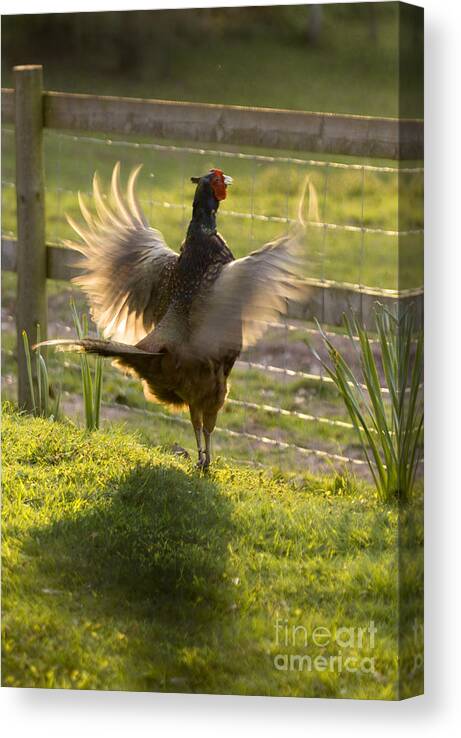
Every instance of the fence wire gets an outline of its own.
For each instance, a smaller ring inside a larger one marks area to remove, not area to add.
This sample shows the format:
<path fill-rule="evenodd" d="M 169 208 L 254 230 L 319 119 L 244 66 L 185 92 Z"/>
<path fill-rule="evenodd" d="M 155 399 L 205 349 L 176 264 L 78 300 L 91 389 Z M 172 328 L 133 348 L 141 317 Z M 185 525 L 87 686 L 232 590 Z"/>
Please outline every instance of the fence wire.
<path fill-rule="evenodd" d="M 236 183 L 219 212 L 221 231 L 238 258 L 284 232 L 295 222 L 300 186 L 307 172 L 318 193 L 318 218 L 309 223 L 309 246 L 313 255 L 313 276 L 324 283 L 374 290 L 378 296 L 397 288 L 399 239 L 408 239 L 417 254 L 422 250 L 422 211 L 405 220 L 405 230 L 399 230 L 398 195 L 398 175 L 407 174 L 416 202 L 422 190 L 423 171 L 422 167 L 393 167 L 351 162 L 325 161 L 165 144 L 118 140 L 45 131 L 47 242 L 58 244 L 73 235 L 66 227 L 64 212 L 77 215 L 77 190 L 91 195 L 89 187 L 95 168 L 107 182 L 114 162 L 121 159 L 125 176 L 137 163 L 144 163 L 139 195 L 151 225 L 160 229 L 172 247 L 179 247 L 186 229 L 194 190 L 189 179 L 217 165 L 233 176 Z M 244 463 L 273 466 L 293 469 L 304 468 L 309 458 L 322 462 L 349 464 L 361 471 L 366 467 L 336 388 L 310 350 L 312 342 L 319 349 L 318 330 L 304 321 L 291 319 L 270 322 L 264 340 L 237 361 L 229 396 L 216 433 L 230 444 L 229 455 Z M 134 382 L 114 379 L 116 373 L 108 367 L 106 387 L 113 401 L 104 407 L 119 407 L 149 421 L 188 427 L 190 419 L 184 414 L 171 414 L 166 410 L 148 408 Z M 13 129 L 4 128 L 2 139 L 3 149 L 2 193 L 3 210 L 2 235 L 15 234 L 15 203 Z M 68 289 L 55 285 L 50 290 L 50 335 L 68 334 Z M 78 386 L 79 365 L 64 361 L 64 384 L 71 396 Z M 344 347 L 350 342 L 336 331 L 325 331 Z M 318 319 L 325 322 L 325 290 Z M 6 349 L 5 356 L 13 363 L 14 349 Z M 127 385 L 132 403 L 124 401 Z M 52 368 L 58 366 L 58 359 L 52 358 Z"/>

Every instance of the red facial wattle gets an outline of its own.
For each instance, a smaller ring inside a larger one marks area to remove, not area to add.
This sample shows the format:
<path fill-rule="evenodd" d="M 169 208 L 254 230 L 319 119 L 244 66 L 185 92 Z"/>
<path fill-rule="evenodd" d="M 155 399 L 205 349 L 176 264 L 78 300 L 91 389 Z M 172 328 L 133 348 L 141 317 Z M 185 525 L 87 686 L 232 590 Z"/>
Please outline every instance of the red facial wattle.
<path fill-rule="evenodd" d="M 226 186 L 222 170 L 215 169 L 211 171 L 213 172 L 213 176 L 211 180 L 211 185 L 214 194 L 217 200 L 220 201 L 225 199 L 227 194 L 226 190 Z"/>

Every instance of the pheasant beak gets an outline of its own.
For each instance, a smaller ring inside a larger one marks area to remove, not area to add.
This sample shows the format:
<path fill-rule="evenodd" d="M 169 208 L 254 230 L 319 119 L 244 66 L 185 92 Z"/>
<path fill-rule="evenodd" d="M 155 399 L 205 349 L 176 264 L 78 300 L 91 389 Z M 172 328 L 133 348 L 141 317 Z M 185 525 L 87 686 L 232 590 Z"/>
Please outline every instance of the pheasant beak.
<path fill-rule="evenodd" d="M 232 184 L 233 184 L 233 179 L 231 176 L 225 175 L 223 177 L 224 183 L 226 186 L 226 187 Z"/>

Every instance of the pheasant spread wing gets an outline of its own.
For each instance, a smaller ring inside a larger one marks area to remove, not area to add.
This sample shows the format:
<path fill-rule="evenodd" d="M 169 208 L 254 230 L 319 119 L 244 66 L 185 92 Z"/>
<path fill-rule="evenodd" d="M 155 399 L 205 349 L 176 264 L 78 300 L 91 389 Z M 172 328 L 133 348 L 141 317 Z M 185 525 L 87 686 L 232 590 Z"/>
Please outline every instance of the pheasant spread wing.
<path fill-rule="evenodd" d="M 269 322 L 286 313 L 289 300 L 302 300 L 306 293 L 301 281 L 304 261 L 302 243 L 303 229 L 299 228 L 295 233 L 268 244 L 259 250 L 225 265 L 211 286 L 197 302 L 191 317 L 191 350 L 199 356 L 219 358 L 230 351 L 239 351 L 253 344 L 262 336 Z"/>
<path fill-rule="evenodd" d="M 122 193 L 120 183 L 120 166 L 118 162 L 113 169 L 110 198 L 103 199 L 97 174 L 93 181 L 93 197 L 96 214 L 91 212 L 79 193 L 79 205 L 86 225 L 78 224 L 68 216 L 68 221 L 84 243 L 66 243 L 81 253 L 82 257 L 77 264 L 84 272 L 73 280 L 88 296 L 91 306 L 92 316 L 104 336 L 128 343 L 135 343 L 145 336 L 161 318 L 169 302 L 172 288 L 172 276 L 179 256 L 168 247 L 159 231 L 149 227 L 135 195 L 134 188 L 141 167 L 134 168 L 129 177 L 126 194 Z"/>

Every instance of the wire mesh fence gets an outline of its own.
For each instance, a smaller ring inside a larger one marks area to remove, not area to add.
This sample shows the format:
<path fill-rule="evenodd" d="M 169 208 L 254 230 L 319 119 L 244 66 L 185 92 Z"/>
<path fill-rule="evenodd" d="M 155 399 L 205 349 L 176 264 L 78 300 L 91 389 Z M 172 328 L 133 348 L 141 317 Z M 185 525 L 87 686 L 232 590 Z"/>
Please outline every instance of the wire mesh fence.
<path fill-rule="evenodd" d="M 136 164 L 144 164 L 137 194 L 150 224 L 162 231 L 171 248 L 180 248 L 189 220 L 194 187 L 189 179 L 218 166 L 233 177 L 235 183 L 219 213 L 219 229 L 237 258 L 286 232 L 294 222 L 303 181 L 307 173 L 317 192 L 318 210 L 308 227 L 309 276 L 326 283 L 371 288 L 377 293 L 399 289 L 399 246 L 404 238 L 414 252 L 416 262 L 422 263 L 423 235 L 423 212 L 414 206 L 405 219 L 405 230 L 399 230 L 398 177 L 404 172 L 411 201 L 422 202 L 423 170 L 418 166 L 395 167 L 351 161 L 312 160 L 307 158 L 183 146 L 176 143 L 157 143 L 76 135 L 46 130 L 45 141 L 47 243 L 58 245 L 74 235 L 65 221 L 64 213 L 78 217 L 77 191 L 90 195 L 94 170 L 108 183 L 114 163 L 120 159 L 125 177 Z M 326 377 L 311 348 L 322 348 L 316 327 L 307 321 L 290 317 L 270 325 L 259 345 L 242 355 L 233 372 L 230 396 L 220 416 L 216 443 L 217 451 L 246 462 L 293 469 L 348 463 L 359 471 L 366 468 L 353 431 L 331 379 Z M 140 386 L 107 367 L 105 379 L 105 413 L 107 418 L 132 418 L 145 435 L 158 443 L 178 443 L 191 449 L 193 444 L 187 416 L 145 403 Z M 4 126 L 2 137 L 2 235 L 15 237 L 14 130 Z M 83 305 L 82 297 L 69 284 L 51 283 L 49 287 L 49 337 L 70 333 L 70 295 Z M 4 280 L 5 356 L 7 386 L 14 387 L 14 335 L 10 335 L 8 317 L 14 313 L 13 275 Z M 78 388 L 78 363 L 50 356 L 51 374 L 59 375 L 70 408 Z M 354 360 L 354 350 L 340 333 L 329 331 Z M 414 269 L 412 288 L 420 288 L 423 274 Z M 315 317 L 324 322 L 324 304 Z"/>

